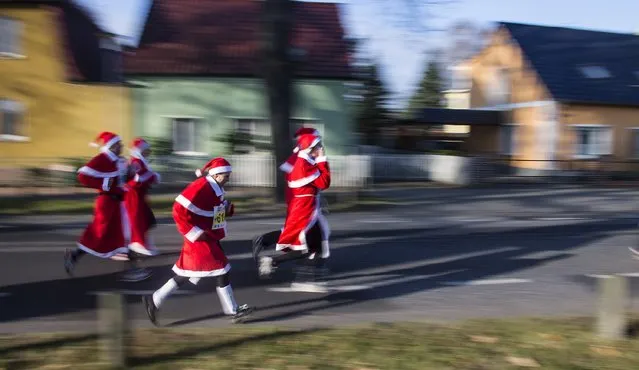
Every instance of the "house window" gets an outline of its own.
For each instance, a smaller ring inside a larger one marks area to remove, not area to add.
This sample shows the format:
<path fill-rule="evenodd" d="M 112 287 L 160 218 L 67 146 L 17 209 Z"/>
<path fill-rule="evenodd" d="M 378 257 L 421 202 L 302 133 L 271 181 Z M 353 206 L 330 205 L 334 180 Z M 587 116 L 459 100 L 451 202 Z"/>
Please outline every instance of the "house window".
<path fill-rule="evenodd" d="M 0 57 L 19 57 L 21 52 L 19 47 L 20 33 L 20 27 L 21 25 L 19 21 L 5 17 L 0 17 Z"/>
<path fill-rule="evenodd" d="M 631 130 L 631 158 L 635 159 L 639 159 L 639 127 L 629 129 Z"/>
<path fill-rule="evenodd" d="M 575 126 L 575 143 L 576 147 L 575 152 L 575 156 L 579 158 L 583 158 L 598 157 L 604 155 L 608 155 L 612 154 L 613 140 L 613 131 L 610 127 L 602 126 L 588 126 Z"/>
<path fill-rule="evenodd" d="M 514 155 L 516 152 L 516 138 L 517 126 L 514 124 L 507 124 L 500 127 L 500 148 L 501 154 L 506 155 Z"/>
<path fill-rule="evenodd" d="M 24 108 L 22 104 L 11 100 L 0 100 L 0 141 L 25 141 L 28 139 L 24 125 Z"/>
<path fill-rule="evenodd" d="M 173 151 L 178 154 L 193 155 L 197 155 L 206 154 L 205 147 L 206 141 L 204 121 L 198 118 L 172 118 L 173 142 Z"/>
<path fill-rule="evenodd" d="M 243 154 L 247 154 L 270 151 L 271 147 L 271 129 L 270 122 L 264 119 L 235 119 L 235 131 L 236 135 L 234 145 L 234 152 Z"/>
<path fill-rule="evenodd" d="M 591 65 L 593 66 L 580 66 L 579 69 L 583 75 L 587 78 L 596 79 L 604 78 L 608 78 L 612 76 L 611 75 L 609 71 L 604 67 Z"/>
<path fill-rule="evenodd" d="M 489 84 L 488 91 L 488 96 L 489 100 L 492 105 L 504 104 L 508 102 L 510 91 L 510 82 L 509 75 L 508 71 L 504 68 L 500 67 L 495 67 L 493 73 L 493 77 Z"/>

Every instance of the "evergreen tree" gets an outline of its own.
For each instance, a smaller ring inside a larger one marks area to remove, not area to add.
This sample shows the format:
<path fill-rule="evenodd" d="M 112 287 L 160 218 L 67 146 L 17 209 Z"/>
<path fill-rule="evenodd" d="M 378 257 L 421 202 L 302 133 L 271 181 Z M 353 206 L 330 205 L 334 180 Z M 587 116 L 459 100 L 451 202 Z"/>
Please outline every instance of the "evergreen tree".
<path fill-rule="evenodd" d="M 381 80 L 378 68 L 375 64 L 362 67 L 362 76 L 361 99 L 357 111 L 357 125 L 359 133 L 363 134 L 367 144 L 375 144 L 379 130 L 386 122 L 388 115 L 387 105 L 389 97 L 389 93 Z"/>
<path fill-rule="evenodd" d="M 417 90 L 410 100 L 405 116 L 410 117 L 414 117 L 417 110 L 428 107 L 443 107 L 442 78 L 438 66 L 433 60 L 428 65 L 427 69 Z"/>

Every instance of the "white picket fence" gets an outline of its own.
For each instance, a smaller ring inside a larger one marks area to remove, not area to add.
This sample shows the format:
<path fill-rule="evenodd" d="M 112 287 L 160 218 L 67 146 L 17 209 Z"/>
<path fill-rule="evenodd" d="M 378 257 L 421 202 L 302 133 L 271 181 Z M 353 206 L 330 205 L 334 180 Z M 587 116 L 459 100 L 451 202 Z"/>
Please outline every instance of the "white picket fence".
<path fill-rule="evenodd" d="M 480 172 L 477 167 L 481 167 L 480 162 L 468 157 L 432 155 L 402 155 L 371 154 L 364 155 L 330 156 L 329 160 L 332 176 L 332 188 L 363 188 L 374 182 L 395 181 L 432 181 L 463 185 L 472 182 Z M 0 163 L 0 186 L 32 186 L 36 178 L 39 186 L 55 187 L 73 183 L 75 178 L 75 169 L 62 161 L 31 159 L 18 164 Z M 233 165 L 232 185 L 240 187 L 274 187 L 276 171 L 274 157 L 266 155 L 232 155 L 224 157 Z M 187 184 L 195 178 L 194 171 L 206 163 L 209 158 L 202 157 L 168 156 L 151 159 L 151 164 L 154 170 L 160 172 L 163 184 Z"/>
<path fill-rule="evenodd" d="M 232 155 L 224 157 L 231 163 L 233 170 L 231 181 L 233 186 L 244 187 L 271 187 L 275 185 L 275 162 L 272 156 L 258 155 Z M 365 187 L 370 179 L 371 171 L 371 158 L 367 156 L 351 155 L 353 156 L 334 156 L 329 158 L 329 163 L 331 170 L 331 186 L 342 188 L 356 188 Z M 196 169 L 206 163 L 206 159 L 175 157 L 157 158 L 154 162 L 158 164 L 158 169 L 163 174 L 163 178 L 167 176 L 166 181 L 171 182 L 187 182 L 192 180 Z"/>

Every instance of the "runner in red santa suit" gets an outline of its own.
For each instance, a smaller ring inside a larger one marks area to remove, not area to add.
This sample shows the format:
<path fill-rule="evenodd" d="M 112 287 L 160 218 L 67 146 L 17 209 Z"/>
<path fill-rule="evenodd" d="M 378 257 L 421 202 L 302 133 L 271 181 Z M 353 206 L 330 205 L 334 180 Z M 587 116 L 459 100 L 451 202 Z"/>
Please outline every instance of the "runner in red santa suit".
<path fill-rule="evenodd" d="M 313 283 L 317 277 L 317 273 L 323 266 L 325 261 L 330 255 L 328 240 L 323 240 L 320 222 L 321 213 L 318 193 L 329 188 L 331 179 L 330 170 L 320 137 L 307 134 L 301 136 L 298 143 L 299 150 L 298 155 L 292 170 L 288 176 L 288 185 L 291 190 L 292 196 L 288 206 L 285 224 L 276 246 L 276 250 L 285 252 L 274 257 L 263 256 L 259 258 L 259 273 L 261 277 L 269 277 L 276 267 L 286 261 L 304 259 L 305 268 L 302 269 L 303 273 L 298 275 L 298 280 L 295 284 Z"/>
<path fill-rule="evenodd" d="M 78 170 L 78 179 L 84 186 L 96 189 L 100 191 L 95 204 L 94 217 L 92 223 L 88 225 L 80 239 L 75 250 L 67 250 L 65 254 L 65 268 L 68 274 L 71 275 L 76 263 L 81 256 L 88 254 L 102 258 L 107 258 L 119 260 L 128 260 L 130 233 L 128 217 L 123 202 L 124 196 L 127 190 L 125 184 L 127 173 L 127 163 L 120 155 L 122 150 L 121 139 L 118 135 L 110 132 L 102 132 L 97 139 L 97 143 L 92 143 L 91 146 L 99 146 L 101 142 L 100 153 Z M 149 276 L 140 276 L 137 278 L 142 279 Z"/>
<path fill-rule="evenodd" d="M 125 196 L 125 204 L 130 222 L 131 238 L 129 245 L 129 257 L 136 260 L 141 256 L 154 256 L 160 253 L 155 247 L 153 240 L 150 234 L 152 229 L 156 224 L 156 220 L 148 201 L 148 193 L 151 187 L 160 182 L 160 175 L 153 171 L 147 159 L 151 153 L 150 145 L 143 138 L 135 138 L 130 149 L 129 149 L 131 156 L 129 164 L 129 180 L 127 184 L 129 190 Z M 131 274 L 142 274 L 144 270 L 138 269 L 131 272 Z"/>
<path fill-rule="evenodd" d="M 216 279 L 217 285 L 217 291 L 224 313 L 232 317 L 233 322 L 240 322 L 251 313 L 252 308 L 247 305 L 238 306 L 235 301 L 228 273 L 230 269 L 230 265 L 221 247 L 220 241 L 227 235 L 226 216 L 231 217 L 234 212 L 234 206 L 224 198 L 224 185 L 228 182 L 231 172 L 231 166 L 224 158 L 215 158 L 205 165 L 203 169 L 196 172 L 199 178 L 190 184 L 176 199 L 173 209 L 173 216 L 179 232 L 184 236 L 184 242 L 180 256 L 173 268 L 174 276 L 151 296 L 144 296 L 143 300 L 150 320 L 156 325 L 156 314 L 165 299 L 172 293 L 189 281 L 193 284 L 197 284 L 201 278 L 212 277 Z"/>
<path fill-rule="evenodd" d="M 308 134 L 320 137 L 319 133 L 316 129 L 309 127 L 302 127 L 295 132 L 294 138 L 296 145 L 292 153 L 286 161 L 279 166 L 279 169 L 286 174 L 285 177 L 287 181 L 298 156 L 299 147 L 297 146 L 297 142 L 302 135 Z M 258 236 L 253 239 L 253 256 L 256 262 L 259 260 L 259 255 L 262 250 L 271 246 L 275 246 L 281 234 L 281 229 L 269 232 Z M 292 197 L 292 190 L 287 186 L 285 190 L 285 200 L 287 207 Z M 324 219 L 324 232 L 327 241 L 330 233 L 328 229 L 328 224 L 325 220 L 324 216 L 322 215 L 322 219 Z"/>

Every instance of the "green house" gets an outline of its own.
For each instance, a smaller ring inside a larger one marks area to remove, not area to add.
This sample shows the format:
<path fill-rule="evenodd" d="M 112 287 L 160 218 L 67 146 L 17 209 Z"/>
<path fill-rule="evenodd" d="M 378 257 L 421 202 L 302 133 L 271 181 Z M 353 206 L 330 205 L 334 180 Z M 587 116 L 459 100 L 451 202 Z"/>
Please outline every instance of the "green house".
<path fill-rule="evenodd" d="M 134 86 L 131 90 L 134 135 L 164 142 L 168 150 L 179 155 L 216 155 L 269 153 L 271 137 L 267 100 L 261 71 L 263 67 L 260 54 L 262 10 L 263 2 L 247 0 L 155 0 L 151 7 L 138 48 L 127 54 L 124 59 L 124 70 L 127 80 Z M 346 155 L 355 152 L 354 122 L 349 111 L 346 84 L 351 77 L 349 66 L 349 47 L 341 24 L 338 4 L 330 3 L 294 2 L 294 15 L 293 50 L 299 57 L 295 70 L 294 101 L 291 130 L 303 125 L 317 128 L 323 136 L 327 150 L 332 155 Z"/>

